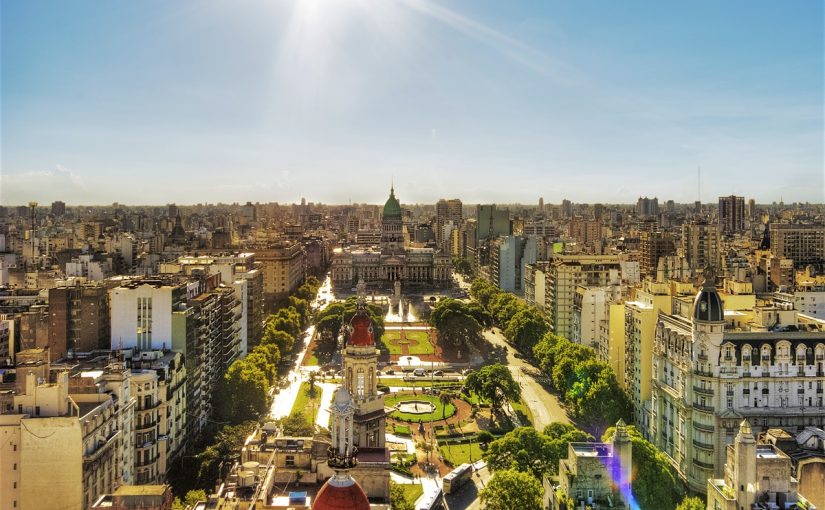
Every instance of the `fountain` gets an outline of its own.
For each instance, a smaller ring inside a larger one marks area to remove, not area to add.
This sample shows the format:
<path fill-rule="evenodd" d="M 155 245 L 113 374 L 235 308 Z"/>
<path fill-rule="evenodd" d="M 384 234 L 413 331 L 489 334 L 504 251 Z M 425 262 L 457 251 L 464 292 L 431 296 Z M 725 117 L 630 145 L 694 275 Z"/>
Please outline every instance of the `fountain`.
<path fill-rule="evenodd" d="M 384 321 L 388 323 L 413 322 L 417 320 L 412 304 L 405 300 L 401 295 L 401 282 L 397 279 L 394 284 L 394 291 L 388 301 L 388 310 Z"/>

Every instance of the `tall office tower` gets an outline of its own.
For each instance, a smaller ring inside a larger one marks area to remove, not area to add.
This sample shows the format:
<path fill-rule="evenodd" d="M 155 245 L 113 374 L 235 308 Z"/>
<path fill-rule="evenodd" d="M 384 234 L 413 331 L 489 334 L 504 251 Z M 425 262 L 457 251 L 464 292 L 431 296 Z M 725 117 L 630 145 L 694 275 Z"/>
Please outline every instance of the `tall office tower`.
<path fill-rule="evenodd" d="M 641 256 L 640 265 L 642 276 L 647 276 L 656 277 L 658 262 L 661 257 L 675 254 L 675 247 L 673 238 L 669 233 L 659 232 L 642 232 L 640 238 L 640 244 Z"/>
<path fill-rule="evenodd" d="M 538 209 L 539 213 L 543 213 L 544 211 L 544 201 L 543 197 L 540 197 L 538 203 Z"/>
<path fill-rule="evenodd" d="M 603 204 L 599 203 L 595 203 L 593 207 L 593 214 L 594 220 L 599 221 L 599 223 L 602 219 L 604 214 L 604 208 Z"/>
<path fill-rule="evenodd" d="M 659 212 L 658 207 L 658 199 L 655 197 L 651 199 L 647 197 L 640 197 L 637 202 L 636 209 L 636 215 L 640 217 L 644 217 L 657 216 Z"/>
<path fill-rule="evenodd" d="M 746 213 L 747 216 L 750 221 L 755 221 L 757 213 L 756 208 L 756 204 L 754 199 L 749 199 L 747 204 Z"/>
<path fill-rule="evenodd" d="M 573 209 L 571 201 L 564 199 L 562 202 L 561 207 L 562 213 L 562 217 L 566 219 L 572 217 L 573 213 Z"/>
<path fill-rule="evenodd" d="M 703 220 L 695 221 L 684 223 L 682 227 L 681 250 L 690 267 L 695 270 L 701 270 L 708 266 L 718 267 L 719 263 L 719 232 L 714 226 Z"/>
<path fill-rule="evenodd" d="M 810 264 L 817 264 L 825 261 L 825 226 L 808 224 L 781 224 L 771 223 L 770 228 L 770 247 L 772 254 L 776 257 L 793 259 L 795 268 L 802 268 Z"/>
<path fill-rule="evenodd" d="M 477 230 L 477 237 L 478 241 L 490 238 L 495 238 L 501 235 L 509 235 L 511 232 L 510 215 L 508 209 L 497 209 L 495 204 L 490 205 L 478 205 L 476 210 Z"/>
<path fill-rule="evenodd" d="M 745 227 L 744 217 L 745 219 L 744 197 L 731 196 L 719 197 L 718 219 L 719 229 L 720 233 L 728 235 L 738 234 L 744 231 Z"/>
<path fill-rule="evenodd" d="M 54 201 L 51 205 L 51 211 L 52 215 L 57 216 L 61 216 L 65 215 L 66 210 L 66 206 L 65 202 L 61 201 Z"/>
<path fill-rule="evenodd" d="M 462 202 L 458 199 L 453 199 L 449 200 L 441 199 L 436 204 L 436 239 L 440 246 L 444 241 L 443 234 L 445 225 L 452 221 L 454 228 L 459 228 L 462 221 Z"/>
<path fill-rule="evenodd" d="M 170 218 L 175 218 L 178 216 L 179 212 L 179 207 L 174 204 L 168 204 L 167 207 L 167 216 Z"/>

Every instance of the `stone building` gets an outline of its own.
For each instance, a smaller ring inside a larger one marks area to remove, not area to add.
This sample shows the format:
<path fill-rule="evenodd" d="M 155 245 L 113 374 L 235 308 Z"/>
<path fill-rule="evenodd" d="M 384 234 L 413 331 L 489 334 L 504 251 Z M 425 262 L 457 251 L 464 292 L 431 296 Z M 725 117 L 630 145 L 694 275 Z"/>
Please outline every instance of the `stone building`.
<path fill-rule="evenodd" d="M 452 277 L 452 263 L 450 255 L 433 248 L 409 248 L 408 238 L 403 221 L 403 212 L 392 188 L 390 195 L 383 209 L 381 237 L 379 247 L 358 247 L 352 246 L 336 249 L 333 254 L 331 275 L 333 286 L 343 289 L 353 286 L 362 278 L 368 286 L 374 288 L 391 288 L 395 281 L 399 280 L 412 287 L 445 286 L 450 284 Z"/>
<path fill-rule="evenodd" d="M 791 459 L 780 450 L 769 444 L 757 444 L 748 420 L 743 420 L 733 444 L 726 447 L 726 463 L 724 467 L 724 479 L 712 478 L 707 480 L 707 510 L 764 510 L 793 508 L 805 510 L 816 510 L 816 506 L 811 503 L 798 492 L 798 482 L 791 474 Z"/>
<path fill-rule="evenodd" d="M 632 445 L 625 423 L 621 420 L 617 423 L 615 435 L 610 443 L 583 442 L 568 444 L 568 457 L 559 461 L 558 487 L 554 488 L 549 479 L 544 478 L 544 508 L 551 510 L 572 510 L 586 506 L 623 510 L 631 508 L 632 495 L 630 489 L 632 478 Z"/>
<path fill-rule="evenodd" d="M 822 426 L 825 419 L 822 388 L 825 383 L 825 331 L 774 330 L 744 331 L 727 326 L 723 302 L 714 285 L 715 278 L 711 271 L 693 302 L 691 318 L 659 313 L 653 348 L 653 365 L 648 439 L 668 456 L 679 474 L 693 491 L 702 492 L 707 488 L 706 479 L 722 477 L 725 460 L 725 446 L 733 443 L 738 425 L 745 417 L 762 432 L 770 428 Z M 730 295 L 726 298 L 732 301 L 737 297 Z"/>

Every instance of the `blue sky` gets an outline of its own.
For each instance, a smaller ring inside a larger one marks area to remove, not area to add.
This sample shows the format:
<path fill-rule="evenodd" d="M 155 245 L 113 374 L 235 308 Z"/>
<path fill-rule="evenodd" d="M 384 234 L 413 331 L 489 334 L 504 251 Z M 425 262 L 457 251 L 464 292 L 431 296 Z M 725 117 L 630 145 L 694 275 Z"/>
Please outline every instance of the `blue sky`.
<path fill-rule="evenodd" d="M 467 202 L 559 202 L 563 197 L 579 202 L 631 202 L 643 194 L 684 203 L 734 193 L 761 201 L 825 201 L 825 167 L 823 163 L 823 4 L 820 0 L 663 2 L 446 0 L 375 0 L 59 2 L 10 0 L 2 2 L 2 157 L 0 171 L 0 203 L 49 202 L 146 204 L 251 201 L 383 202 L 392 179 L 402 202 L 430 202 L 455 195 Z M 702 190 L 697 189 L 697 167 L 702 167 Z"/>

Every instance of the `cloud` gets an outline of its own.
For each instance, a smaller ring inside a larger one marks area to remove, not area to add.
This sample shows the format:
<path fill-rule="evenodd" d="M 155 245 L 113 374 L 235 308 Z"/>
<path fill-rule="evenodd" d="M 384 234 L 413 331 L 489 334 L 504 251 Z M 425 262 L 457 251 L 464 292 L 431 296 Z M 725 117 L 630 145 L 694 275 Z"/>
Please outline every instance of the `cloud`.
<path fill-rule="evenodd" d="M 24 204 L 32 200 L 47 202 L 55 200 L 61 200 L 73 202 L 82 201 L 88 197 L 88 188 L 82 177 L 70 169 L 59 164 L 52 169 L 0 175 L 0 204 Z"/>

